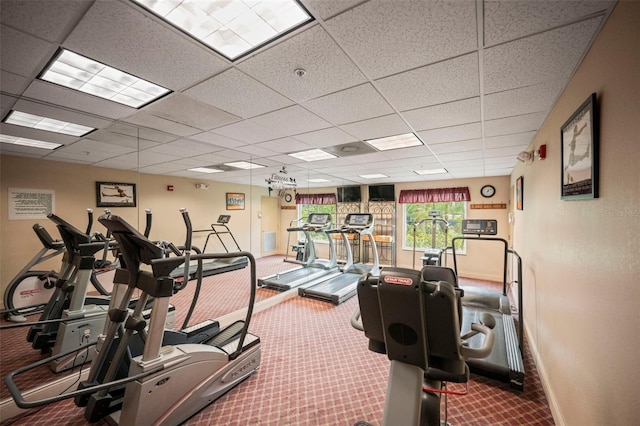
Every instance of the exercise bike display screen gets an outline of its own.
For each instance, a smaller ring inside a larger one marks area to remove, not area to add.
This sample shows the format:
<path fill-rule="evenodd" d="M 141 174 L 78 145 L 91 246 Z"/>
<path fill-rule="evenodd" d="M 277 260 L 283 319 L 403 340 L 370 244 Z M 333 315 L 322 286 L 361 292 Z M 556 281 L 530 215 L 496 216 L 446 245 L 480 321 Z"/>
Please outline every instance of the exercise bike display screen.
<path fill-rule="evenodd" d="M 462 234 L 491 235 L 497 235 L 497 220 L 489 220 L 470 219 L 462 221 Z"/>
<path fill-rule="evenodd" d="M 217 222 L 219 223 L 217 224 L 224 224 L 228 223 L 230 219 L 230 215 L 220 215 Z"/>

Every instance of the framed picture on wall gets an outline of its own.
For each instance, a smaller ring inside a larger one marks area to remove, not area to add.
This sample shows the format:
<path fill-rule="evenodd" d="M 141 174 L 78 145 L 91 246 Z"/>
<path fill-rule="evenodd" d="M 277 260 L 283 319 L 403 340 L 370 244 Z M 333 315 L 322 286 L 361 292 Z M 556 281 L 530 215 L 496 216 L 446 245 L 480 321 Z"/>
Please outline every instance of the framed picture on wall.
<path fill-rule="evenodd" d="M 561 174 L 562 178 L 561 195 L 562 200 L 598 198 L 598 150 L 599 146 L 598 133 L 598 124 L 596 96 L 594 92 L 561 127 Z"/>
<path fill-rule="evenodd" d="M 245 210 L 245 193 L 226 193 L 226 210 Z"/>
<path fill-rule="evenodd" d="M 523 210 L 523 176 L 517 177 L 515 189 L 516 195 L 516 208 L 519 210 Z"/>
<path fill-rule="evenodd" d="M 97 182 L 96 183 L 96 187 L 97 207 L 136 207 L 136 185 L 132 183 Z"/>

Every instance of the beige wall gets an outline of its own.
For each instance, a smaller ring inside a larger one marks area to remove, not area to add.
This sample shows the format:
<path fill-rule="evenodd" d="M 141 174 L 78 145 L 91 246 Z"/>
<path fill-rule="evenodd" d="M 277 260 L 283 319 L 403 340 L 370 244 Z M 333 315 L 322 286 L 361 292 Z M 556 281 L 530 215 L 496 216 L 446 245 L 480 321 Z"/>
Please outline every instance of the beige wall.
<path fill-rule="evenodd" d="M 508 219 L 508 214 L 511 210 L 510 197 L 510 184 L 508 176 L 495 177 L 451 180 L 434 180 L 395 184 L 396 201 L 401 190 L 410 189 L 422 189 L 452 187 L 469 187 L 471 198 L 470 204 L 493 203 L 491 204 L 505 203 L 507 209 L 467 209 L 467 219 L 498 219 L 498 237 L 510 240 L 510 229 Z M 458 269 L 461 276 L 502 282 L 503 276 L 502 251 L 503 247 L 499 244 L 487 243 L 481 243 L 470 241 L 467 246 L 467 252 L 457 257 L 458 263 Z M 396 204 L 396 233 L 397 239 L 396 266 L 410 268 L 414 265 L 414 253 L 413 248 L 403 248 L 403 204 Z M 287 235 L 286 228 L 290 226 L 290 222 L 297 219 L 295 210 L 281 210 L 281 221 L 280 246 L 283 254 L 287 244 Z M 496 195 L 488 200 L 480 195 L 480 188 L 487 184 L 492 184 L 496 189 Z M 336 187 L 325 187 L 327 188 L 299 189 L 300 193 L 336 193 Z M 321 244 L 316 245 L 318 256 L 328 258 L 328 249 Z M 415 268 L 421 267 L 423 253 L 420 249 L 415 251 Z M 367 187 L 363 185 L 363 200 L 367 200 L 366 191 Z M 453 266 L 452 258 L 449 254 L 447 261 L 448 266 Z M 363 202 L 362 207 L 365 212 L 367 203 Z"/>
<path fill-rule="evenodd" d="M 523 290 L 526 328 L 558 425 L 639 425 L 640 421 L 637 388 L 640 378 L 638 355 L 640 348 L 640 178 L 640 78 L 640 2 L 623 1 L 619 3 L 583 62 L 534 139 L 531 149 L 547 143 L 548 159 L 529 165 L 518 165 L 511 178 L 512 184 L 518 176 L 524 176 L 525 209 L 515 213 L 515 247 L 524 259 L 525 273 Z M 600 199 L 564 202 L 560 198 L 560 127 L 592 92 L 597 93 L 600 110 Z"/>
<path fill-rule="evenodd" d="M 8 283 L 23 266 L 42 247 L 31 228 L 35 222 L 43 225 L 55 239 L 60 237 L 53 223 L 47 219 L 31 220 L 8 220 L 8 188 L 55 190 L 55 213 L 83 231 L 86 227 L 87 221 L 86 208 L 93 208 L 95 220 L 105 209 L 96 207 L 95 181 L 136 183 L 138 199 L 137 208 L 111 208 L 112 213 L 120 215 L 142 231 L 145 226 L 145 209 L 151 209 L 153 214 L 150 238 L 176 242 L 182 244 L 185 240 L 185 226 L 178 209 L 185 207 L 189 212 L 194 229 L 208 229 L 217 219 L 220 214 L 232 214 L 229 226 L 241 248 L 252 252 L 256 257 L 260 257 L 260 223 L 257 213 L 260 209 L 260 196 L 268 194 L 265 187 L 224 184 L 177 177 L 142 174 L 119 170 L 9 156 L 0 156 L 1 175 L 0 214 L 0 280 L 2 293 Z M 226 211 L 225 192 L 245 192 L 245 210 Z M 60 257 L 41 265 L 38 269 L 58 269 Z M 207 233 L 196 233 L 192 244 L 202 247 Z M 210 242 L 207 251 L 223 251 L 221 244 L 214 245 Z M 197 182 L 206 182 L 209 186 L 208 191 L 195 188 Z M 94 220 L 93 231 L 106 232 L 105 228 Z M 175 186 L 172 192 L 167 191 L 168 184 Z"/>

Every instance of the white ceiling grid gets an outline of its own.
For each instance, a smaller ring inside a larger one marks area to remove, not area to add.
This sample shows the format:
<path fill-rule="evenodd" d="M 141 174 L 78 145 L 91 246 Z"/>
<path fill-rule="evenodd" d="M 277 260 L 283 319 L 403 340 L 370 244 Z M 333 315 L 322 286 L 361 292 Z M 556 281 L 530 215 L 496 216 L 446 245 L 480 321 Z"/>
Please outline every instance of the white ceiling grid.
<path fill-rule="evenodd" d="M 266 185 L 265 179 L 286 165 L 289 175 L 304 187 L 509 175 L 515 163 L 517 153 L 526 149 L 606 19 L 616 1 L 522 0 L 299 0 L 316 20 L 233 63 L 129 0 L 1 0 L 0 5 L 0 115 L 2 119 L 13 109 L 94 127 L 98 130 L 80 138 L 0 123 L 0 133 L 64 144 L 54 151 L 0 143 L 1 153 L 136 171 L 233 183 Z M 36 79 L 61 47 L 173 90 L 170 94 L 138 110 Z M 365 140 L 414 132 L 425 146 L 378 152 L 361 142 Z M 247 159 L 267 167 L 251 170 L 231 170 L 204 175 L 187 169 Z M 319 147 L 338 154 L 338 158 L 307 163 L 286 154 Z M 446 168 L 447 174 L 419 176 L 413 171 Z M 382 179 L 365 179 L 359 176 L 376 172 L 390 177 Z M 307 183 L 308 178 L 326 178 L 330 183 Z M 355 153 L 342 151 L 344 143 L 358 149 Z"/>

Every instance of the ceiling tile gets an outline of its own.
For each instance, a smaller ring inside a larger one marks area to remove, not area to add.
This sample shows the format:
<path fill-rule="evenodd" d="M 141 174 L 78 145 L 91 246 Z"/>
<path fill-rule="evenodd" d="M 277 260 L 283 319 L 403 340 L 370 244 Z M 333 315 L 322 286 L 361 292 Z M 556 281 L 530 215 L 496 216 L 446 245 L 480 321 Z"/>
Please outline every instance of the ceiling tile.
<path fill-rule="evenodd" d="M 150 148 L 159 144 L 158 142 L 148 140 L 109 130 L 98 130 L 90 134 L 90 139 L 102 142 L 131 148 L 135 150 L 142 150 Z M 111 129 L 112 125 L 108 128 Z"/>
<path fill-rule="evenodd" d="M 121 134 L 130 136 L 141 141 L 145 140 L 163 143 L 169 142 L 178 139 L 178 136 L 153 129 L 135 126 L 121 122 L 117 122 L 104 129 L 117 134 Z"/>
<path fill-rule="evenodd" d="M 268 157 L 273 156 L 273 151 L 265 148 L 262 148 L 256 145 L 247 145 L 240 147 L 234 149 L 237 151 L 242 152 L 250 155 L 255 158 Z"/>
<path fill-rule="evenodd" d="M 428 147 L 424 146 L 419 146 L 415 147 L 411 147 L 394 150 L 386 151 L 385 154 L 387 157 L 394 160 L 415 159 L 419 161 L 424 161 L 433 158 L 432 152 Z"/>
<path fill-rule="evenodd" d="M 15 103 L 14 110 L 41 116 L 69 122 L 71 123 L 83 125 L 95 128 L 103 128 L 109 126 L 113 121 L 93 115 L 85 114 L 81 112 L 72 110 L 65 108 L 60 108 L 55 105 L 46 104 L 37 102 L 28 101 L 21 99 Z"/>
<path fill-rule="evenodd" d="M 144 111 L 156 116 L 202 130 L 208 130 L 238 121 L 240 118 L 204 103 L 200 102 L 180 93 L 173 93 L 143 108 Z"/>
<path fill-rule="evenodd" d="M 107 1 L 96 1 L 92 6 L 64 43 L 64 47 L 90 58 L 173 90 L 177 90 L 189 87 L 227 68 L 228 64 L 214 53 L 180 31 L 169 26 L 158 18 L 146 12 L 131 2 Z M 168 66 L 171 71 L 166 72 Z"/>
<path fill-rule="evenodd" d="M 303 151 L 313 149 L 314 147 L 307 144 L 299 141 L 292 138 L 283 138 L 279 139 L 273 140 L 267 142 L 259 143 L 252 146 L 262 149 L 266 149 L 270 151 L 270 153 L 266 155 L 270 157 L 275 153 L 289 153 Z"/>
<path fill-rule="evenodd" d="M 486 95 L 484 100 L 485 110 L 485 119 L 490 120 L 494 119 L 547 111 L 551 108 L 558 96 L 565 85 L 564 81 L 555 80 L 553 81 L 539 84 L 532 86 Z"/>
<path fill-rule="evenodd" d="M 0 143 L 0 154 L 5 155 L 9 155 L 25 157 L 37 158 L 41 158 L 45 157 L 51 153 L 51 150 L 32 147 L 18 145 L 12 144 Z"/>
<path fill-rule="evenodd" d="M 456 161 L 463 161 L 471 160 L 482 159 L 483 155 L 483 151 L 480 149 L 469 151 L 463 151 L 438 155 L 438 157 L 446 167 L 446 165 Z"/>
<path fill-rule="evenodd" d="M 467 1 L 448 2 L 444 1 L 409 1 L 397 2 L 385 0 L 372 0 L 325 22 L 332 34 L 340 39 L 347 53 L 352 56 L 367 75 L 374 79 L 439 61 L 473 51 L 477 48 L 476 17 L 475 2 Z"/>
<path fill-rule="evenodd" d="M 0 26 L 0 58 L 4 58 L 0 63 L 0 69 L 25 77 L 33 77 L 38 74 L 50 59 L 55 52 L 56 46 L 52 44 L 4 25 Z"/>
<path fill-rule="evenodd" d="M 293 138 L 313 146 L 319 148 L 357 141 L 357 138 L 354 137 L 336 127 L 332 127 L 311 132 L 295 135 Z"/>
<path fill-rule="evenodd" d="M 485 45 L 492 45 L 554 28 L 558 26 L 570 23 L 582 17 L 603 11 L 612 6 L 616 1 L 602 1 L 592 0 L 570 1 L 545 0 L 527 1 L 501 1 L 485 0 L 484 5 L 484 33 Z"/>
<path fill-rule="evenodd" d="M 0 22 L 10 25 L 15 28 L 51 42 L 62 42 L 68 31 L 84 14 L 92 3 L 73 0 L 13 0 L 0 2 Z"/>
<path fill-rule="evenodd" d="M 465 151 L 478 150 L 483 148 L 483 144 L 481 139 L 472 139 L 474 140 L 469 140 L 454 142 L 443 143 L 430 145 L 429 146 L 432 152 L 440 158 L 441 154 L 446 154 Z"/>
<path fill-rule="evenodd" d="M 528 143 L 524 144 L 489 149 L 485 149 L 485 158 L 498 157 L 502 157 L 510 155 L 515 159 L 520 152 L 527 149 Z"/>
<path fill-rule="evenodd" d="M 332 127 L 329 123 L 298 105 L 296 105 L 276 111 L 268 113 L 252 118 L 246 121 L 268 128 L 275 130 L 283 136 L 288 136 L 318 130 L 325 128 Z"/>
<path fill-rule="evenodd" d="M 394 111 L 391 107 L 384 99 L 374 88 L 371 84 L 364 84 L 348 89 L 308 101 L 302 104 L 307 108 L 326 120 L 335 124 L 343 124 L 381 116 L 393 113 Z"/>
<path fill-rule="evenodd" d="M 341 126 L 342 129 L 362 140 L 365 140 L 398 135 L 412 132 L 411 128 L 404 122 L 400 116 L 396 114 L 394 114 L 381 117 L 352 123 Z"/>
<path fill-rule="evenodd" d="M 286 96 L 298 102 L 302 102 L 314 98 L 365 82 L 365 78 L 353 63 L 320 26 L 317 25 L 293 37 L 285 40 L 277 44 L 237 65 L 238 68 Z M 306 70 L 306 75 L 300 77 L 293 72 L 297 69 L 302 69 Z"/>
<path fill-rule="evenodd" d="M 289 99 L 233 67 L 185 91 L 186 94 L 196 99 L 243 118 L 248 118 L 285 107 L 294 104 Z"/>
<path fill-rule="evenodd" d="M 512 146 L 525 146 L 529 144 L 533 139 L 536 132 L 533 132 L 519 133 L 500 136 L 492 137 L 485 138 L 484 146 L 486 150 L 487 149 L 498 148 Z"/>
<path fill-rule="evenodd" d="M 314 17 L 323 19 L 325 20 L 346 10 L 350 9 L 368 0 L 302 0 L 302 2 L 307 9 L 312 13 Z"/>
<path fill-rule="evenodd" d="M 125 119 L 124 121 L 135 125 L 147 127 L 152 129 L 156 129 L 161 131 L 179 136 L 189 136 L 194 134 L 201 133 L 201 129 L 199 129 L 169 120 L 149 114 L 140 110 L 139 112 Z"/>
<path fill-rule="evenodd" d="M 433 129 L 477 122 L 480 122 L 481 117 L 480 110 L 480 99 L 477 97 L 469 99 L 402 112 L 402 115 L 413 128 L 418 131 Z"/>
<path fill-rule="evenodd" d="M 377 86 L 388 101 L 396 108 L 402 111 L 474 97 L 479 95 L 478 58 L 477 52 L 459 57 L 409 71 L 393 75 L 376 81 Z"/>
<path fill-rule="evenodd" d="M 226 148 L 235 148 L 241 146 L 246 145 L 246 143 L 210 132 L 203 132 L 189 137 L 192 139 L 203 142 L 209 144 Z"/>
<path fill-rule="evenodd" d="M 217 151 L 221 151 L 222 149 L 201 142 L 186 140 L 188 139 L 182 139 L 165 144 L 161 144 L 151 148 L 144 152 L 152 152 L 170 155 L 177 157 L 190 157 L 201 154 L 211 153 Z"/>
<path fill-rule="evenodd" d="M 16 74 L 11 73 L 6 71 L 0 71 L 0 81 L 2 84 L 2 91 L 12 94 L 21 94 L 25 89 L 29 83 L 30 80 Z"/>
<path fill-rule="evenodd" d="M 537 130 L 543 122 L 547 114 L 546 112 L 541 112 L 537 113 L 527 114 L 517 116 L 485 121 L 485 136 L 488 137 Z"/>
<path fill-rule="evenodd" d="M 133 170 L 138 170 L 139 163 L 138 160 L 138 153 L 131 153 L 133 154 L 128 154 L 118 157 L 114 157 L 101 161 L 95 163 L 94 166 L 118 169 Z"/>
<path fill-rule="evenodd" d="M 486 94 L 522 87 L 557 79 L 568 80 L 573 72 L 601 22 L 602 16 L 571 25 L 489 48 L 484 50 L 484 85 Z"/>
<path fill-rule="evenodd" d="M 473 123 L 457 126 L 446 127 L 442 128 L 417 132 L 418 135 L 424 143 L 428 145 L 465 140 L 472 139 L 477 139 L 482 137 L 482 132 L 481 123 Z"/>
<path fill-rule="evenodd" d="M 72 156 L 80 160 L 84 159 L 88 162 L 94 162 L 137 151 L 134 149 L 100 142 L 88 139 L 84 139 L 74 143 L 60 148 L 55 151 L 57 157 L 68 157 Z"/>
<path fill-rule="evenodd" d="M 145 150 L 138 158 L 138 163 L 140 167 L 143 167 L 160 163 L 164 163 L 172 161 L 178 158 L 182 158 L 181 156 L 179 157 L 172 155 L 163 154 L 155 152 L 149 150 Z"/>
<path fill-rule="evenodd" d="M 79 110 L 108 119 L 120 119 L 131 115 L 138 111 L 136 109 L 111 101 L 87 94 L 61 86 L 39 80 L 34 80 L 25 91 L 24 95 L 32 99 L 52 104 L 55 104 L 72 109 Z"/>
<path fill-rule="evenodd" d="M 283 137 L 287 136 L 286 132 L 276 130 L 262 126 L 252 121 L 245 120 L 235 123 L 214 129 L 211 133 L 217 134 L 243 142 L 242 145 L 256 143 Z"/>
<path fill-rule="evenodd" d="M 3 123 L 0 123 L 0 133 L 11 136 L 20 137 L 66 145 L 78 140 L 78 138 L 73 136 L 32 128 Z M 3 146 L 7 144 L 2 144 Z"/>

